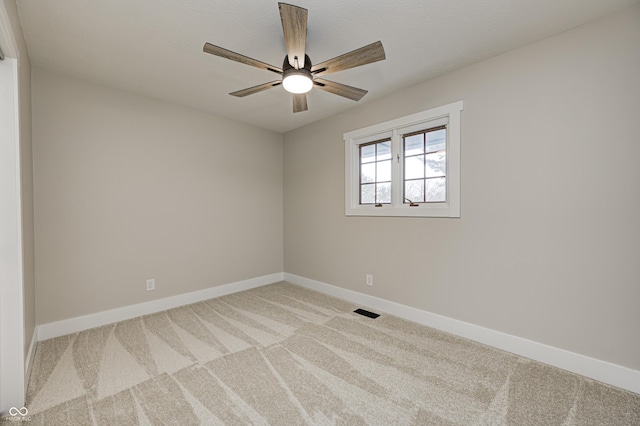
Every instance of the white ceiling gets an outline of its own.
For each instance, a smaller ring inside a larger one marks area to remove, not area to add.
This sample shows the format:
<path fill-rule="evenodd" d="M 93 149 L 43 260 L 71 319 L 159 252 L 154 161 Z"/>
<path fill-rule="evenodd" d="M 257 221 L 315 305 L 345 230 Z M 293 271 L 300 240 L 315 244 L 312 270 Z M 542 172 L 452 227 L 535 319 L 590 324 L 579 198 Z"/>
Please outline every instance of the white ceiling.
<path fill-rule="evenodd" d="M 316 89 L 308 94 L 309 111 L 293 114 L 291 96 L 279 87 L 243 98 L 232 97 L 227 93 L 277 79 L 272 73 L 204 53 L 203 44 L 208 42 L 277 66 L 282 66 L 285 50 L 277 0 L 19 0 L 17 4 L 31 59 L 33 65 L 109 86 L 184 105 L 279 132 L 284 132 L 336 114 L 397 90 L 563 31 L 632 5 L 640 0 L 428 0 L 290 0 L 293 4 L 309 9 L 307 53 L 315 64 L 379 40 L 384 44 L 387 60 L 332 74 L 328 79 L 370 91 L 359 103 Z"/>

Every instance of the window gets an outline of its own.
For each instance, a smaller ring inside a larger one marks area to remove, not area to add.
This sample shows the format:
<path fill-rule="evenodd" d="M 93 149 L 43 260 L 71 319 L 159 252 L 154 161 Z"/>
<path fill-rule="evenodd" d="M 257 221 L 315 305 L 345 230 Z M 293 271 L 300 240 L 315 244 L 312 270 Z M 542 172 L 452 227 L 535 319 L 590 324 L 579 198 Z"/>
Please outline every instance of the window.
<path fill-rule="evenodd" d="M 381 141 L 366 143 L 359 146 L 360 158 L 360 204 L 364 205 L 371 204 L 387 204 L 391 203 L 391 142 L 389 138 Z"/>
<path fill-rule="evenodd" d="M 441 126 L 402 136 L 404 157 L 403 180 L 404 197 L 403 201 L 411 203 L 440 202 L 446 202 L 446 126 Z"/>
<path fill-rule="evenodd" d="M 346 215 L 382 216 L 460 217 L 460 114 L 464 104 L 460 101 L 344 134 L 346 161 Z"/>

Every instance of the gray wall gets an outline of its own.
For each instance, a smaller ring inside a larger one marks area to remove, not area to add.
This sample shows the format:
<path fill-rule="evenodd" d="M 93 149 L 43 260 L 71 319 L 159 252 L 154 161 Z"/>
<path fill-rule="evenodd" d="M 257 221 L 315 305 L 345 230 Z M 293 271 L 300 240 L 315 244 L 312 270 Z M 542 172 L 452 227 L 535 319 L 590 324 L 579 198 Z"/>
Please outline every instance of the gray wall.
<path fill-rule="evenodd" d="M 92 84 L 33 67 L 33 131 L 36 241 L 37 321 L 42 324 L 275 273 L 283 271 L 282 220 L 282 138 L 280 134 L 233 122 L 197 111 Z M 156 291 L 147 293 L 144 282 L 149 278 L 156 278 Z"/>
<path fill-rule="evenodd" d="M 640 310 L 637 305 L 640 298 L 640 83 L 640 6 L 639 6 L 354 108 L 350 111 L 288 133 L 284 137 L 284 236 L 285 272 L 372 295 L 631 368 L 640 370 Z M 461 219 L 344 217 L 344 146 L 342 133 L 462 99 L 462 215 Z M 374 274 L 374 287 L 365 287 L 365 274 Z"/>

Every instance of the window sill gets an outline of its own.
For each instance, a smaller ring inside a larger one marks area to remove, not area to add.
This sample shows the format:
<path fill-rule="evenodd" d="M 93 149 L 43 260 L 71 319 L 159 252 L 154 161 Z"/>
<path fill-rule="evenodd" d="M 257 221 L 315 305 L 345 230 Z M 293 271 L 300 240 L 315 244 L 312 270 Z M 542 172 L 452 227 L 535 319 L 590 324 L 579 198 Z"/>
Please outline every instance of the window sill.
<path fill-rule="evenodd" d="M 427 205 L 422 204 L 413 207 L 406 205 L 395 206 L 389 205 L 385 205 L 378 207 L 368 205 L 366 206 L 361 205 L 349 207 L 346 211 L 346 216 L 366 216 L 389 217 L 439 217 L 460 218 L 460 213 L 459 209 L 454 209 L 446 203 L 434 203 Z"/>

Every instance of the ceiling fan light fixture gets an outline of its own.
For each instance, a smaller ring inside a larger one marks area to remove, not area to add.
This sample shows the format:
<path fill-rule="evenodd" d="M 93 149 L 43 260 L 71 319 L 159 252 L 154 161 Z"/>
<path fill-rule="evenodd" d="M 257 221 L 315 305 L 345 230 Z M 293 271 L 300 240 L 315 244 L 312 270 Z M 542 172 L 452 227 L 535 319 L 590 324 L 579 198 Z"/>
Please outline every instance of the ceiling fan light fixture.
<path fill-rule="evenodd" d="M 283 77 L 282 84 L 285 90 L 291 93 L 296 94 L 301 94 L 306 93 L 310 91 L 313 85 L 313 80 L 311 74 L 306 70 L 297 70 L 293 69 Z"/>
<path fill-rule="evenodd" d="M 302 68 L 299 64 L 297 56 L 294 61 L 296 67 L 291 66 L 288 59 L 288 54 L 283 61 L 283 74 L 282 84 L 285 90 L 294 94 L 303 94 L 309 92 L 313 86 L 313 77 L 311 73 L 311 62 L 308 56 L 306 54 Z"/>
<path fill-rule="evenodd" d="M 292 93 L 293 107 L 294 114 L 307 110 L 307 93 L 315 86 L 321 90 L 353 100 L 358 102 L 368 91 L 324 79 L 324 75 L 357 67 L 385 59 L 384 49 L 380 41 L 371 44 L 322 62 L 313 67 L 309 57 L 305 52 L 306 46 L 308 11 L 304 8 L 280 2 L 278 4 L 287 54 L 284 59 L 282 68 L 277 67 L 206 42 L 203 48 L 204 52 L 244 64 L 275 73 L 281 76 L 280 80 L 273 81 L 230 93 L 231 96 L 242 97 L 261 92 L 276 86 L 282 85 L 287 92 Z"/>

